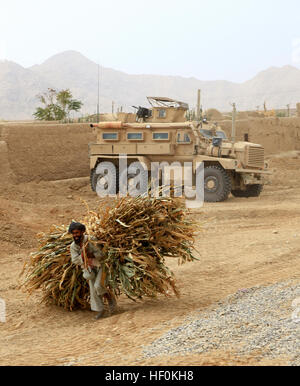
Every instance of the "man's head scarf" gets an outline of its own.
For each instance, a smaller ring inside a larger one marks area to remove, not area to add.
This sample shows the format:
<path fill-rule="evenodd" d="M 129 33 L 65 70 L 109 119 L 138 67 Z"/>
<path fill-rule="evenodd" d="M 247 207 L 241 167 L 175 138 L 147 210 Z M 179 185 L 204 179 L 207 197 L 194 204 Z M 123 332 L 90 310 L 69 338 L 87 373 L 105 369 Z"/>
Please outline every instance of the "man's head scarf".
<path fill-rule="evenodd" d="M 77 222 L 72 222 L 69 227 L 68 232 L 71 233 L 75 230 L 79 230 L 83 232 L 87 231 L 86 230 L 86 229 L 85 225 Z"/>

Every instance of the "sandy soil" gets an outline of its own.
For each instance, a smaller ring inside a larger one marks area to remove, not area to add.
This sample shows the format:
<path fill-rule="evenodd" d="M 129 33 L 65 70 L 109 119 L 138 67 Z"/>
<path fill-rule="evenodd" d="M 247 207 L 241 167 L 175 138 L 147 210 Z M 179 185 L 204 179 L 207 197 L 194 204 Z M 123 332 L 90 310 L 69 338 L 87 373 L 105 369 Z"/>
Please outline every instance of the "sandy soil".
<path fill-rule="evenodd" d="M 92 208 L 98 205 L 97 198 L 90 190 L 87 178 L 48 182 L 30 183 L 0 187 L 0 254 L 1 272 L 0 295 L 7 303 L 7 323 L 0 323 L 0 365 L 243 365 L 286 364 L 286 359 L 279 358 L 271 362 L 259 362 L 256 356 L 237 357 L 234 352 L 215 351 L 201 355 L 191 355 L 183 357 L 161 357 L 145 360 L 142 356 L 143 346 L 148 345 L 171 328 L 181 324 L 187 315 L 197 310 L 204 310 L 210 305 L 243 288 L 271 284 L 290 278 L 300 278 L 300 158 L 297 152 L 271 157 L 271 166 L 277 171 L 259 199 L 230 198 L 226 203 L 208 204 L 192 215 L 202 223 L 203 230 L 197 240 L 196 247 L 200 254 L 200 261 L 180 267 L 172 259 L 169 264 L 176 274 L 182 294 L 181 298 L 149 300 L 142 303 L 133 303 L 123 296 L 119 302 L 119 310 L 117 314 L 99 321 L 93 320 L 94 313 L 87 311 L 67 312 L 58 308 L 39 305 L 41 295 L 37 293 L 30 297 L 18 290 L 18 277 L 27 256 L 35 247 L 35 234 L 40 231 L 46 231 L 52 223 L 59 224 L 81 217 L 85 210 L 78 198 L 84 198 Z"/>

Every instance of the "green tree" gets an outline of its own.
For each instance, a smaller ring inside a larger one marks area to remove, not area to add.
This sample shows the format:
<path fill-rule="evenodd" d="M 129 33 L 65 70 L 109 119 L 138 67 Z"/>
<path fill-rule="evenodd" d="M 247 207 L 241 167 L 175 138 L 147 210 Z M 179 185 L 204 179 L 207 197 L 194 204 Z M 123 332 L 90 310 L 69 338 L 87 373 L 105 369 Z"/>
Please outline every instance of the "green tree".
<path fill-rule="evenodd" d="M 79 111 L 83 104 L 82 102 L 73 98 L 71 91 L 67 89 L 59 91 L 59 92 L 52 88 L 48 88 L 48 91 L 37 96 L 39 100 L 45 107 L 38 107 L 33 115 L 34 115 L 35 119 L 51 121 L 56 120 L 62 120 L 69 117 L 71 111 Z"/>

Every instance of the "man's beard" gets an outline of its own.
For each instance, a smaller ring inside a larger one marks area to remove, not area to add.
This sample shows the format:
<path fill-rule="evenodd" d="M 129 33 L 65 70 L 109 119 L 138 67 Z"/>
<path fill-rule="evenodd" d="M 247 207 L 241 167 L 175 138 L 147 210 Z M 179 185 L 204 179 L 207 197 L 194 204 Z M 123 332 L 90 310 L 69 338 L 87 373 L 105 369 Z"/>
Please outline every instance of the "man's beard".
<path fill-rule="evenodd" d="M 73 237 L 75 243 L 79 245 L 81 242 L 83 236 L 79 236 L 77 237 Z"/>

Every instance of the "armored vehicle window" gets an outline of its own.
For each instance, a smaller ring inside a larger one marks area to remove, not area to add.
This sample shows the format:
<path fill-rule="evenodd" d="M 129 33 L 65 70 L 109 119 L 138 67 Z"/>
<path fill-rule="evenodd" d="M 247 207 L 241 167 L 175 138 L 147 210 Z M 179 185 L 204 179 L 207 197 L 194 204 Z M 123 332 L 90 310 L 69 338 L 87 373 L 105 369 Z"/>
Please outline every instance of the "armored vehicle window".
<path fill-rule="evenodd" d="M 183 144 L 191 143 L 191 140 L 189 134 L 185 133 L 178 133 L 177 138 L 177 143 L 181 144 L 185 143 Z"/>
<path fill-rule="evenodd" d="M 213 134 L 211 130 L 205 129 L 201 129 L 200 131 L 205 137 L 210 139 L 213 138 Z M 227 139 L 226 134 L 221 131 L 216 131 L 217 137 L 224 139 Z"/>
<path fill-rule="evenodd" d="M 162 109 L 158 110 L 159 119 L 160 118 L 166 118 L 166 110 L 165 109 Z"/>
<path fill-rule="evenodd" d="M 105 140 L 113 141 L 117 141 L 119 140 L 118 133 L 102 133 L 102 139 Z"/>
<path fill-rule="evenodd" d="M 153 133 L 153 140 L 169 140 L 169 133 Z"/>
<path fill-rule="evenodd" d="M 143 137 L 143 133 L 127 133 L 127 139 L 130 140 L 141 140 L 145 139 Z"/>
<path fill-rule="evenodd" d="M 220 138 L 227 139 L 227 137 L 225 133 L 221 131 L 217 131 L 217 136 Z"/>
<path fill-rule="evenodd" d="M 212 132 L 210 130 L 202 129 L 200 130 L 201 134 L 207 138 L 212 138 Z"/>

